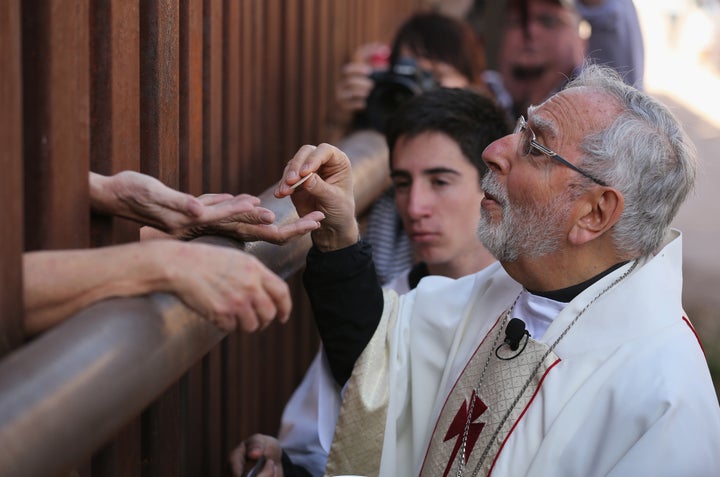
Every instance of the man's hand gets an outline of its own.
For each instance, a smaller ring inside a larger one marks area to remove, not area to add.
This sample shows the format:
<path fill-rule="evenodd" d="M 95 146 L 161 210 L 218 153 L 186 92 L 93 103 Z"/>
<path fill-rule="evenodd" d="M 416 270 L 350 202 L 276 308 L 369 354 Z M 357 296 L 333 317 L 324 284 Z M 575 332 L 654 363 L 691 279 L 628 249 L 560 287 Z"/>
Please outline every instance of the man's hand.
<path fill-rule="evenodd" d="M 207 319 L 225 331 L 236 331 L 252 332 L 266 328 L 275 318 L 284 324 L 288 319 L 291 309 L 291 298 L 287 283 L 250 254 L 230 248 L 205 244 L 157 241 L 173 251 L 168 255 L 161 251 L 157 254 L 168 269 L 169 286 L 164 290 L 174 293 L 185 303 Z"/>
<path fill-rule="evenodd" d="M 26 328 L 30 335 L 46 330 L 89 304 L 110 297 L 132 296 L 155 292 L 173 293 L 188 306 L 209 321 L 226 331 L 239 330 L 250 333 L 264 328 L 276 319 L 283 323 L 288 320 L 292 306 L 288 284 L 250 254 L 232 248 L 198 243 L 189 243 L 173 240 L 153 240 L 93 249 L 26 252 L 23 256 L 24 295 Z"/>
<path fill-rule="evenodd" d="M 388 46 L 382 43 L 369 43 L 360 46 L 354 53 L 352 61 L 344 65 L 341 71 L 341 76 L 336 86 L 336 101 L 341 113 L 353 113 L 366 109 L 366 100 L 374 86 L 374 82 L 369 76 L 377 67 L 387 68 L 386 62 L 390 52 Z M 375 64 L 379 58 L 383 61 L 381 65 Z"/>
<path fill-rule="evenodd" d="M 207 194 L 197 197 L 174 190 L 153 177 L 132 171 L 125 171 L 109 177 L 90 172 L 90 191 L 92 207 L 97 211 L 121 216 L 149 226 L 140 231 L 142 238 L 165 238 L 190 239 L 203 235 L 223 235 L 246 242 L 260 240 L 282 245 L 297 236 L 303 235 L 319 227 L 323 216 L 319 212 L 310 213 L 294 222 L 280 225 L 273 224 L 275 217 L 274 212 L 259 206 L 261 200 L 253 195 Z"/>
<path fill-rule="evenodd" d="M 179 229 L 170 234 L 173 238 L 187 240 L 204 235 L 218 235 L 225 236 L 245 242 L 257 241 L 261 240 L 277 244 L 284 244 L 296 237 L 303 235 L 320 227 L 320 222 L 324 217 L 321 212 L 314 211 L 294 221 L 280 225 L 274 224 L 275 216 L 273 212 L 257 205 L 260 201 L 255 197 L 243 194 L 234 197 L 226 194 L 205 194 L 197 198 L 203 206 L 203 211 L 200 216 L 196 218 L 194 223 Z M 146 227 L 141 230 L 141 239 L 158 238 L 167 238 L 167 235 L 153 228 Z"/>
<path fill-rule="evenodd" d="M 133 171 L 124 171 L 112 176 L 104 176 L 89 172 L 90 200 L 92 208 L 98 212 L 121 216 L 144 224 L 153 226 L 165 231 L 172 231 L 187 225 L 203 214 L 203 204 L 196 198 L 191 195 L 174 190 L 153 177 Z M 249 203 L 244 205 L 248 210 L 253 206 Z"/>
<path fill-rule="evenodd" d="M 260 477 L 283 477 L 282 458 L 282 450 L 277 439 L 268 435 L 256 434 L 247 439 L 231 452 L 230 461 L 234 476 L 238 477 L 242 477 L 264 456 L 266 460 L 260 472 L 255 476 Z"/>
<path fill-rule="evenodd" d="M 328 144 L 320 144 L 319 146 L 303 145 L 286 166 L 283 176 L 275 190 L 275 196 L 279 198 L 291 196 L 300 217 L 315 211 L 320 211 L 325 217 L 320 227 L 312 232 L 313 243 L 321 251 L 335 250 L 355 244 L 359 238 L 359 231 L 355 216 L 355 205 L 353 192 L 351 163 L 347 157 L 340 149 Z M 297 188 L 291 187 L 310 173 L 315 174 Z"/>

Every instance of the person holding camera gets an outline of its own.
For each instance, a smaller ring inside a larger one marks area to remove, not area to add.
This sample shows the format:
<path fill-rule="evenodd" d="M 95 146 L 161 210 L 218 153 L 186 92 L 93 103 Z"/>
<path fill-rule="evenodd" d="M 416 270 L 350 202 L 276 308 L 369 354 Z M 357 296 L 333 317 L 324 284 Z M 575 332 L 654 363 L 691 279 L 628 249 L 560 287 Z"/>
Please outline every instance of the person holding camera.
<path fill-rule="evenodd" d="M 441 87 L 466 88 L 491 96 L 483 80 L 485 65 L 484 51 L 470 25 L 463 21 L 434 12 L 419 12 L 407 19 L 398 30 L 390 47 L 380 43 L 368 43 L 358 48 L 351 62 L 344 66 L 336 90 L 337 109 L 332 122 L 334 130 L 328 142 L 337 140 L 351 131 L 361 129 L 373 129 L 383 133 L 387 117 L 402 104 L 414 96 Z M 376 264 L 381 282 L 389 281 L 413 264 L 412 248 L 403 228 L 401 219 L 395 207 L 394 192 L 392 186 L 374 202 L 368 212 L 364 236 L 374 247 Z"/>
<path fill-rule="evenodd" d="M 397 31 L 390 47 L 383 43 L 373 42 L 362 45 L 355 51 L 350 62 L 343 66 L 336 88 L 336 110 L 329 122 L 334 132 L 329 142 L 335 141 L 353 130 L 367 128 L 383 131 L 384 121 L 403 102 L 415 95 L 438 87 L 463 88 L 468 87 L 490 94 L 483 81 L 482 74 L 485 68 L 485 57 L 483 47 L 468 23 L 436 12 L 419 12 L 408 18 Z"/>

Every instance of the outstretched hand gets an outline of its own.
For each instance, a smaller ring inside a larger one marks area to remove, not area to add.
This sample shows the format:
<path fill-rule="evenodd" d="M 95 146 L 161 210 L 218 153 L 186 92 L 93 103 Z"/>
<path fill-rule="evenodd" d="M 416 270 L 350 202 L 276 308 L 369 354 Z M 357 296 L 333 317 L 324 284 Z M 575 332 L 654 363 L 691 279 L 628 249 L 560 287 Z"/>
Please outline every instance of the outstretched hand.
<path fill-rule="evenodd" d="M 172 234 L 175 238 L 184 239 L 190 239 L 203 235 L 222 235 L 246 242 L 261 240 L 277 244 L 283 244 L 294 238 L 305 234 L 318 228 L 324 217 L 321 212 L 313 211 L 294 221 L 278 225 L 273 223 L 276 215 L 268 209 L 258 206 L 260 200 L 255 197 L 244 194 L 233 197 L 226 194 L 206 194 L 198 197 L 203 207 L 203 212 L 192 225 L 181 229 Z"/>
<path fill-rule="evenodd" d="M 306 145 L 301 147 L 295 155 L 288 163 L 281 179 L 275 190 L 275 196 L 279 198 L 290 196 L 300 216 L 317 211 L 321 212 L 325 217 L 319 228 L 312 232 L 313 243 L 322 251 L 334 250 L 352 245 L 359 239 L 359 231 L 355 216 L 355 205 L 353 191 L 352 166 L 348 158 L 339 148 L 323 143 L 318 146 Z M 297 188 L 292 187 L 311 173 L 314 174 Z"/>
<path fill-rule="evenodd" d="M 318 228 L 323 217 L 320 212 L 309 213 L 294 222 L 279 225 L 273 224 L 276 214 L 260 205 L 260 199 L 252 195 L 208 194 L 197 197 L 174 190 L 153 177 L 133 171 L 124 171 L 109 177 L 90 172 L 90 189 L 91 203 L 94 210 L 127 218 L 151 227 L 142 229 L 142 238 L 165 238 L 190 239 L 203 235 L 223 235 L 246 242 L 260 240 L 283 245 L 293 238 L 307 233 Z"/>
<path fill-rule="evenodd" d="M 197 198 L 170 188 L 154 177 L 134 171 L 124 171 L 112 176 L 104 176 L 91 172 L 89 177 L 91 206 L 96 211 L 124 217 L 146 225 L 155 227 L 167 232 L 171 232 L 187 226 L 203 214 L 203 205 Z"/>

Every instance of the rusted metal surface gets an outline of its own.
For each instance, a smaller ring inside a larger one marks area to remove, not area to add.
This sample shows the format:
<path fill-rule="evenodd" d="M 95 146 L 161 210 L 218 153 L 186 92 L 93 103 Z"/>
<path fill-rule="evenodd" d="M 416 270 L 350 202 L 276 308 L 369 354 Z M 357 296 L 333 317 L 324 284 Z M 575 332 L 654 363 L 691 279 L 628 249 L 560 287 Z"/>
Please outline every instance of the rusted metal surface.
<path fill-rule="evenodd" d="M 203 191 L 203 129 L 202 125 L 203 85 L 203 2 L 199 1 L 180 2 L 180 28 L 183 33 L 180 37 L 180 151 L 179 155 L 180 183 L 181 189 L 194 195 L 200 195 Z"/>
<path fill-rule="evenodd" d="M 154 294 L 147 297 L 107 300 L 89 307 L 0 362 L 0 468 L 9 475 L 41 476 L 58 474 L 86 458 L 99 446 L 116 433 L 207 353 L 205 380 L 219 381 L 220 351 L 211 352 L 225 335 L 189 310 L 172 295 Z M 167 421 L 178 427 L 183 413 L 176 390 L 172 390 L 153 404 L 143 419 L 143 471 L 150 475 L 179 475 L 168 471 L 183 462 L 178 449 L 166 449 L 173 439 L 159 437 L 181 434 L 179 429 L 168 428 Z M 363 132 L 349 137 L 341 146 L 353 160 L 356 180 L 355 187 L 358 203 L 367 203 L 377 191 L 376 171 L 386 169 L 387 157 L 382 139 L 377 133 Z M 246 250 L 258 257 L 281 276 L 288 277 L 302 267 L 309 244 L 307 237 L 282 246 L 259 243 L 248 244 Z M 272 188 L 262 194 L 267 206 L 275 212 L 281 223 L 297 217 L 289 199 L 271 201 Z M 221 395 L 218 387 L 206 388 L 206 405 L 219 405 Z M 205 422 L 206 436 L 215 440 L 221 439 L 221 428 L 217 423 Z M 219 475 L 224 464 L 218 454 L 215 463 L 210 459 L 208 475 Z M 205 240 L 232 245 L 228 239 L 213 238 Z"/>
<path fill-rule="evenodd" d="M 89 456 L 92 451 L 118 431 L 222 338 L 222 333 L 190 312 L 171 296 L 158 294 L 147 298 L 118 299 L 104 301 L 90 307 L 6 358 L 0 365 L 1 432 L 0 467 L 6 475 L 40 476 L 58 475 Z"/>
<path fill-rule="evenodd" d="M 90 36 L 90 170 L 103 174 L 113 174 L 121 170 L 140 170 L 140 116 L 139 87 L 139 7 L 136 2 L 90 1 Z M 91 225 L 93 247 L 138 240 L 138 224 L 119 218 L 94 216 Z"/>
<path fill-rule="evenodd" d="M 32 0 L 22 3 L 23 93 L 23 117 L 24 147 L 26 250 L 84 247 L 89 244 L 88 188 L 87 173 L 89 161 L 89 96 L 88 19 L 87 2 L 79 0 Z"/>
<path fill-rule="evenodd" d="M 180 63 L 179 2 L 172 0 L 148 0 L 140 3 L 140 97 L 141 119 L 141 170 L 158 178 L 169 186 L 177 188 L 179 184 L 178 164 L 179 154 L 179 79 Z"/>
<path fill-rule="evenodd" d="M 87 171 L 110 173 L 125 169 L 141 170 L 189 193 L 218 192 L 259 194 L 282 222 L 294 214 L 289 200 L 278 201 L 263 191 L 280 177 L 285 163 L 302 144 L 326 141 L 327 115 L 334 107 L 334 86 L 341 68 L 357 45 L 370 40 L 389 40 L 396 26 L 421 2 L 417 0 L 208 0 L 185 2 L 174 0 L 96 0 L 7 0 L 0 8 L 0 51 L 3 59 L 1 104 L 4 151 L 0 180 L 4 227 L 0 231 L 3 289 L 0 293 L 1 337 L 9 348 L 21 346 L 21 257 L 23 242 L 27 250 L 108 245 L 137 238 L 137 224 L 89 215 Z M 284 326 L 274 325 L 260 334 L 227 336 L 195 354 L 195 360 L 166 370 L 173 378 L 162 387 L 144 386 L 160 368 L 144 367 L 144 353 L 174 354 L 175 341 L 191 337 L 156 334 L 151 323 L 124 321 L 102 308 L 108 328 L 73 328 L 73 338 L 52 349 L 33 357 L 39 343 L 55 342 L 65 324 L 19 350 L 43 381 L 50 378 L 39 370 L 45 364 L 64 373 L 64 381 L 46 382 L 40 401 L 27 400 L 25 411 L 2 405 L 0 429 L 13 429 L 12 435 L 0 432 L 0 453 L 14 464 L 26 457 L 48 466 L 44 475 L 67 471 L 68 464 L 78 476 L 224 475 L 228 450 L 252 432 L 276 433 L 281 409 L 317 350 L 318 338 L 298 273 L 309 241 L 277 247 L 251 243 L 248 248 L 288 279 L 295 305 L 291 322 Z M 81 367 L 102 349 L 119 354 L 117 364 L 137 370 L 137 382 L 121 381 L 122 393 L 131 393 L 127 409 L 93 394 L 72 394 L 92 376 L 96 385 L 115 388 L 113 371 L 101 378 Z M 382 138 L 371 134 L 354 138 L 342 145 L 351 155 L 377 157 L 374 167 L 357 167 L 359 209 L 366 206 L 384 186 L 387 174 Z M 174 313 L 151 300 L 136 309 L 154 323 Z M 83 402 L 95 421 L 72 422 L 74 409 L 67 396 Z M 2 397 L 17 397 L 11 385 L 14 374 L 2 374 Z M 69 405 L 64 429 L 55 429 L 44 442 L 41 435 L 61 417 Z M 158 338 L 154 348 L 137 351 L 132 340 L 144 342 Z M 15 390 L 41 389 L 34 376 Z M 105 339 L 100 330 L 112 329 L 118 341 Z M 73 429 L 73 439 L 66 439 L 66 429 Z"/>
<path fill-rule="evenodd" d="M 0 358 L 23 342 L 23 331 L 22 270 L 23 228 L 22 122 L 17 119 L 21 117 L 22 106 L 21 61 L 21 30 L 19 6 L 19 0 L 0 2 L 0 85 L 0 142 L 4 151 L 0 155 L 0 202 L 3 206 L 2 226 L 0 226 L 0 281 L 3 285 L 0 295 Z"/>

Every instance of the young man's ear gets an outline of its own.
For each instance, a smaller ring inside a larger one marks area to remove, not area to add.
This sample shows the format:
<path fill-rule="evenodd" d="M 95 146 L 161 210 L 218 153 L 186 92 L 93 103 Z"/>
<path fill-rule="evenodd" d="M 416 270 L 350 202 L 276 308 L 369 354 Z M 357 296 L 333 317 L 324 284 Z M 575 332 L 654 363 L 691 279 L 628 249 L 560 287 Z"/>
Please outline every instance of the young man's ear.
<path fill-rule="evenodd" d="M 584 195 L 579 200 L 580 207 L 578 216 L 569 233 L 568 238 L 571 243 L 578 245 L 591 241 L 608 231 L 619 219 L 624 208 L 624 196 L 614 188 L 608 187 L 600 187 Z"/>

